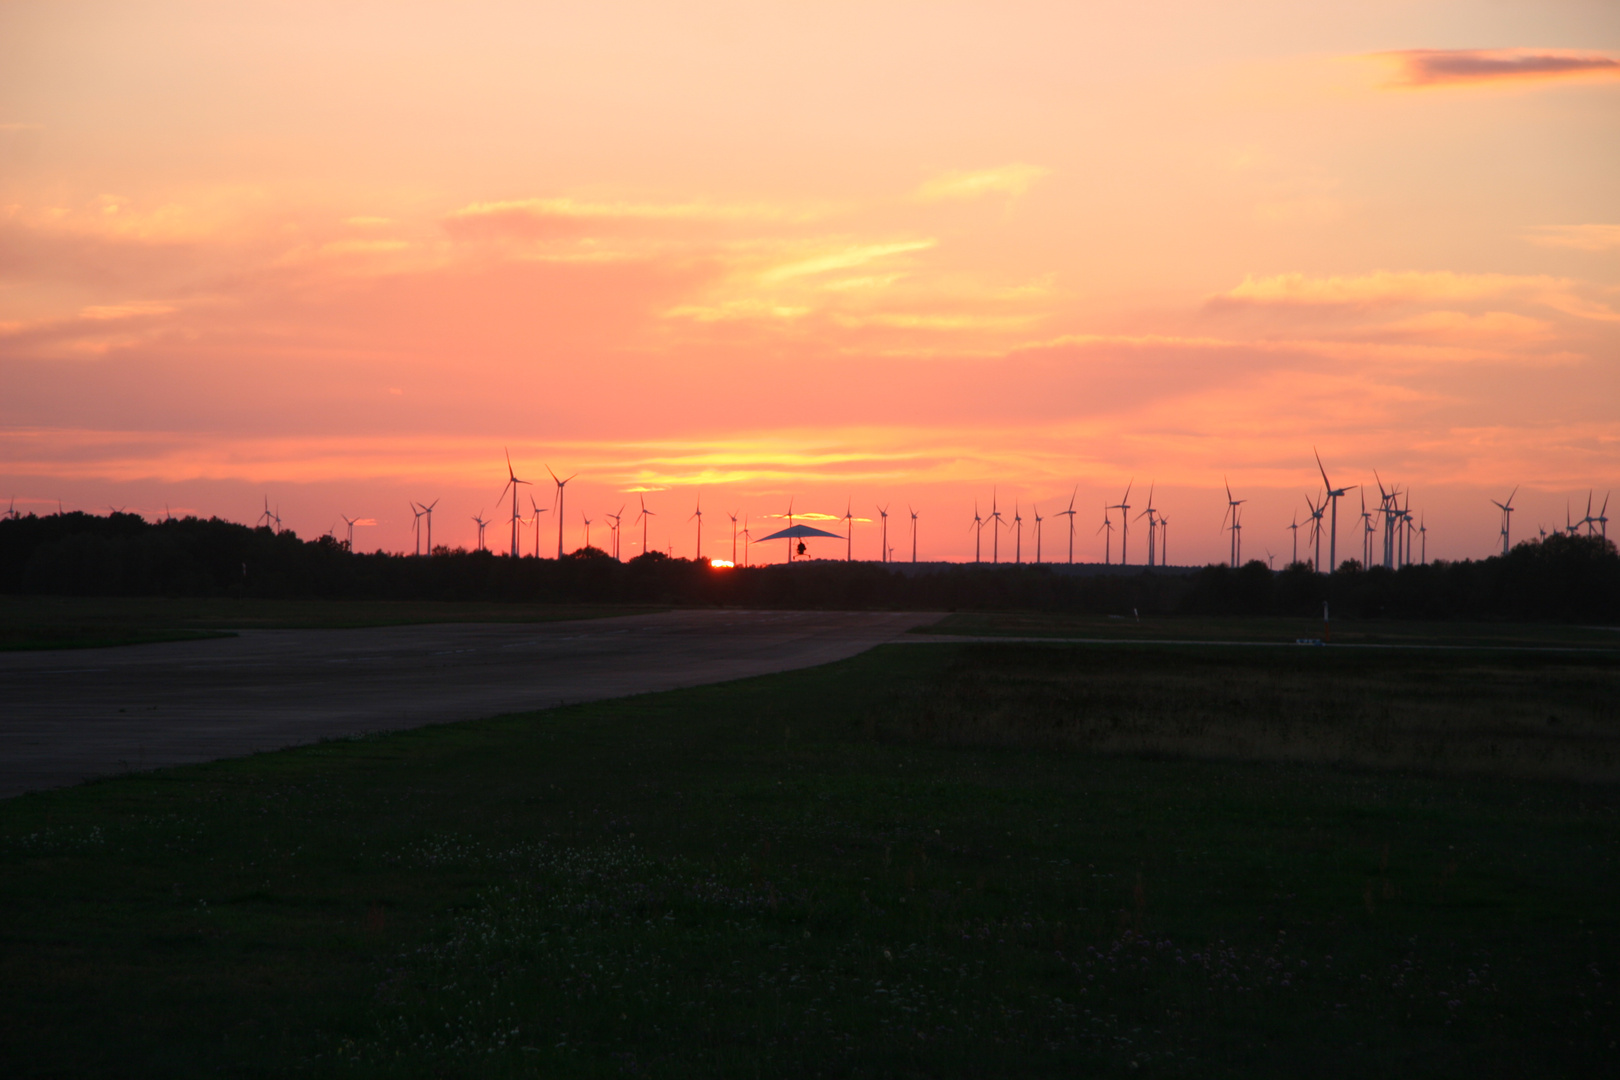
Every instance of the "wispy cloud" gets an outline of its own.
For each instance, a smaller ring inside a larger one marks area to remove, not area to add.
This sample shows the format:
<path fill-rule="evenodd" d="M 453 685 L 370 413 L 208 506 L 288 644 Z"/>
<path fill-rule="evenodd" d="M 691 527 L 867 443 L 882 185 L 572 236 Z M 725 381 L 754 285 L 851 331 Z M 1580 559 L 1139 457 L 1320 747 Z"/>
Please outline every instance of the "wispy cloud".
<path fill-rule="evenodd" d="M 561 197 L 471 203 L 448 214 L 444 223 L 455 234 L 511 234 L 528 237 L 559 233 L 573 233 L 621 222 L 732 222 L 797 220 L 810 216 L 808 212 L 788 210 L 778 206 L 757 203 L 721 204 L 701 202 L 665 203 L 585 200 Z"/>
<path fill-rule="evenodd" d="M 924 201 L 974 198 L 988 194 L 1022 195 L 1036 182 L 1049 174 L 1050 170 L 1040 166 L 1022 163 L 1014 163 L 995 168 L 972 171 L 955 171 L 942 174 L 929 180 L 918 189 L 915 196 Z"/>
<path fill-rule="evenodd" d="M 871 244 L 859 244 L 843 246 L 823 253 L 777 266 L 763 273 L 760 280 L 770 283 L 832 271 L 853 268 L 887 257 L 927 249 L 935 246 L 935 241 L 930 239 Z"/>
<path fill-rule="evenodd" d="M 1620 60 L 1600 53 L 1545 49 L 1514 48 L 1490 50 L 1463 49 L 1459 50 L 1417 49 L 1377 54 L 1396 64 L 1396 84 L 1417 87 L 1463 84 L 1540 81 L 1575 78 L 1620 78 Z"/>
<path fill-rule="evenodd" d="M 1542 246 L 1571 248 L 1590 251 L 1602 251 L 1620 248 L 1620 224 L 1583 224 L 1581 225 L 1545 226 L 1534 230 L 1528 238 L 1531 242 Z"/>
<path fill-rule="evenodd" d="M 83 308 L 79 313 L 79 318 L 92 321 L 107 321 L 168 314 L 173 313 L 176 309 L 172 305 L 155 302 L 129 302 L 120 304 L 96 305 Z"/>
<path fill-rule="evenodd" d="M 411 245 L 405 240 L 345 240 L 326 243 L 320 247 L 321 253 L 327 255 L 356 255 L 386 253 L 407 250 Z"/>
<path fill-rule="evenodd" d="M 1528 287 L 1547 288 L 1569 284 L 1549 277 L 1525 277 L 1497 274 L 1466 274 L 1447 271 L 1379 271 L 1357 275 L 1335 276 L 1313 276 L 1295 272 L 1265 276 L 1246 275 L 1241 283 L 1214 299 L 1218 303 L 1313 306 L 1363 306 L 1408 302 L 1465 300 L 1496 296 Z"/>

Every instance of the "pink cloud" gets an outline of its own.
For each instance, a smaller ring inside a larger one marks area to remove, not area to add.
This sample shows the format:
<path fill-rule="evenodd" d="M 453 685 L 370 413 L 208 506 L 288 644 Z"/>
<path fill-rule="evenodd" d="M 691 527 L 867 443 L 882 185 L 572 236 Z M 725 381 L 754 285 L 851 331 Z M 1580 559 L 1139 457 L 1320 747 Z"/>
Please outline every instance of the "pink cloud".
<path fill-rule="evenodd" d="M 1603 54 L 1544 49 L 1454 50 L 1416 49 L 1382 54 L 1398 63 L 1401 74 L 1400 83 L 1412 86 L 1430 86 L 1511 81 L 1519 82 L 1586 77 L 1610 78 L 1620 76 L 1620 61 Z"/>

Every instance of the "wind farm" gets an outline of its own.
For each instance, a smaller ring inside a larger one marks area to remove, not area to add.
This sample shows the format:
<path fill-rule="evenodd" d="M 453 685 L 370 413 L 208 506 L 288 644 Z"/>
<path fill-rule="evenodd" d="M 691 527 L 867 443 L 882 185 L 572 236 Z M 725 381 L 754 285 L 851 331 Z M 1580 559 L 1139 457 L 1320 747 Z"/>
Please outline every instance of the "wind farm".
<path fill-rule="evenodd" d="M 1606 513 L 1620 478 L 1620 10 L 1613 2 L 892 3 L 306 4 L 0 3 L 0 921 L 0 1074 L 11 1077 L 612 1078 L 1602 1077 L 1620 1052 L 1620 557 Z"/>
<path fill-rule="evenodd" d="M 961 526 L 971 541 L 971 549 L 923 556 L 920 510 L 908 502 L 909 549 L 903 562 L 895 560 L 889 537 L 889 510 L 894 498 L 915 499 L 903 490 L 882 493 L 867 533 L 849 495 L 841 512 L 794 509 L 800 498 L 790 493 L 782 513 L 755 505 L 728 512 L 732 534 L 727 565 L 756 564 L 750 546 L 756 538 L 744 521 L 783 522 L 790 531 L 804 521 L 838 525 L 838 533 L 810 524 L 801 536 L 776 528 L 767 535 L 787 541 L 781 562 L 795 564 L 826 560 L 828 551 L 810 540 L 840 539 L 840 560 L 901 568 L 978 564 L 1046 567 L 1055 572 L 1184 572 L 1214 563 L 1234 568 L 1247 564 L 1242 548 L 1246 528 L 1253 534 L 1252 496 L 1235 497 L 1230 480 L 1223 476 L 1218 500 L 1177 484 L 1178 515 L 1221 512 L 1216 533 L 1225 536 L 1225 556 L 1198 560 L 1171 563 L 1168 542 L 1169 518 L 1158 481 L 1151 483 L 1144 507 L 1132 507 L 1133 480 L 1127 480 L 1116 503 L 1104 501 L 1092 548 L 1078 543 L 1077 516 L 1083 483 L 1071 483 L 1054 496 L 1065 508 L 1050 515 L 1040 512 L 1040 488 L 997 482 L 959 511 Z M 1428 510 L 1414 505 L 1411 486 L 1387 483 L 1377 468 L 1368 468 L 1368 481 L 1334 486 L 1320 452 L 1314 449 L 1299 473 L 1319 480 L 1283 518 L 1276 512 L 1288 504 L 1272 496 L 1265 544 L 1287 540 L 1288 564 L 1329 575 L 1376 566 L 1389 570 L 1430 563 Z M 625 561 L 671 547 L 673 540 L 652 539 L 662 490 L 635 492 L 640 544 L 627 551 L 623 544 L 623 489 L 592 484 L 589 504 L 571 528 L 563 503 L 570 483 L 591 483 L 589 474 L 560 475 L 543 465 L 554 486 L 551 506 L 541 506 L 531 493 L 526 517 L 519 508 L 519 488 L 533 485 L 521 477 L 509 451 L 504 451 L 495 503 L 509 505 L 510 541 L 504 555 L 513 558 L 564 558 L 572 552 Z M 477 529 L 461 547 L 435 541 L 434 515 L 443 499 L 408 500 L 410 536 L 405 552 L 419 558 L 462 551 L 486 552 L 484 510 L 464 514 Z M 1517 485 L 1504 497 L 1481 500 L 1498 514 L 1491 545 L 1464 545 L 1464 557 L 1509 556 L 1513 546 L 1512 519 L 1520 489 Z M 1581 492 L 1584 510 L 1577 516 L 1569 499 L 1561 534 L 1606 538 L 1607 495 L 1594 488 Z M 1353 491 L 1360 491 L 1356 529 L 1361 541 L 1356 559 L 1342 562 L 1338 555 L 1337 501 Z M 261 495 L 255 526 L 277 535 L 285 530 L 280 505 Z M 1051 517 L 1068 518 L 1061 560 L 1048 558 L 1044 523 Z M 701 497 L 683 520 L 692 527 L 691 559 L 705 562 Z M 1144 558 L 1130 563 L 1130 524 L 1145 523 Z M 353 551 L 355 523 L 377 526 L 381 518 L 357 518 L 344 511 L 345 545 Z M 556 546 L 542 552 L 542 515 L 551 513 L 556 524 Z M 591 524 L 605 520 L 608 525 L 607 548 L 599 549 L 591 542 Z M 1000 542 L 1004 531 L 1012 548 L 1010 564 L 1000 560 Z M 1017 490 L 1010 513 L 1000 508 L 1005 487 Z M 602 491 L 619 498 L 616 510 L 600 507 Z M 20 518 L 14 501 L 6 519 Z M 1376 492 L 1376 506 L 1367 503 L 1368 490 Z M 937 541 L 961 534 L 948 529 Z M 525 541 L 521 526 L 532 527 Z M 1048 486 L 1045 501 L 1055 498 Z"/>

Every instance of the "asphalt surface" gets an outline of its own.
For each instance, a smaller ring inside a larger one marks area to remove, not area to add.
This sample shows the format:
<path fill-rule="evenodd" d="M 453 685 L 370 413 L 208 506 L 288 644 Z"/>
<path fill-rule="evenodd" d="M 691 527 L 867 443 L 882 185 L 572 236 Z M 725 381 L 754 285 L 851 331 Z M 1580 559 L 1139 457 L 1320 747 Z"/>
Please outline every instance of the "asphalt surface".
<path fill-rule="evenodd" d="M 854 655 L 940 617 L 936 614 L 792 612 L 677 611 L 617 618 L 534 624 L 443 624 L 347 630 L 251 630 L 232 638 L 99 649 L 0 653 L 0 798 L 101 776 L 233 756 L 360 733 L 406 728 L 722 681 L 817 665 Z"/>

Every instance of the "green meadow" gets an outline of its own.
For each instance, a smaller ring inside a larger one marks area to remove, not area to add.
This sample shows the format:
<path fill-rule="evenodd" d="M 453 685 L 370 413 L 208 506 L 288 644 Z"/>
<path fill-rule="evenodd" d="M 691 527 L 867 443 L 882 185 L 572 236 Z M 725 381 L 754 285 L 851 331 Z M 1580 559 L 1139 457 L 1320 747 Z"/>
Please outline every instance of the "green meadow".
<path fill-rule="evenodd" d="M 109 780 L 0 802 L 0 1059 L 8 1076 L 1146 1076 L 1591 1075 L 1615 1069 L 1620 971 L 1620 656 L 1591 653 L 914 643 L 893 645 L 826 667 L 721 685 L 346 741 Z"/>

